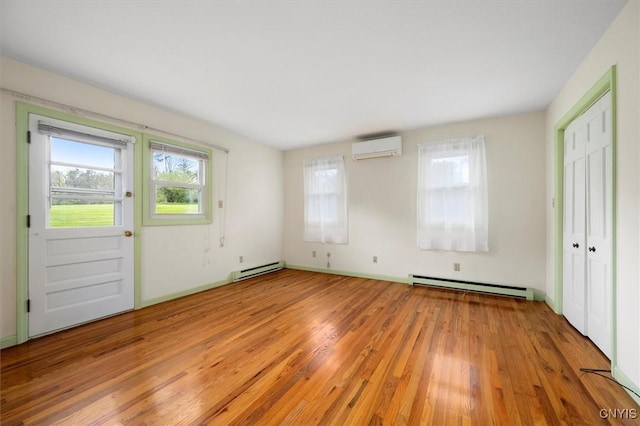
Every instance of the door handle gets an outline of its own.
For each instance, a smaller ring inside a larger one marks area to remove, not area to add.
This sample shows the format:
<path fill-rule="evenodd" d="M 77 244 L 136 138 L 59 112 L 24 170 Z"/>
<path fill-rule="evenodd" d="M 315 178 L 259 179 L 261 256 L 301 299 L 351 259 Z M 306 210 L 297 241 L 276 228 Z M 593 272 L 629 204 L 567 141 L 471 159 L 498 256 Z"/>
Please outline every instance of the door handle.
<path fill-rule="evenodd" d="M 594 247 L 590 247 L 587 249 L 591 252 L 595 252 L 596 250 L 596 248 Z"/>
<path fill-rule="evenodd" d="M 134 234 L 133 233 L 132 231 L 128 231 L 128 230 L 124 232 L 124 236 L 129 237 L 130 237 Z"/>
<path fill-rule="evenodd" d="M 571 245 L 575 248 L 579 248 L 579 244 L 578 243 L 574 243 Z"/>

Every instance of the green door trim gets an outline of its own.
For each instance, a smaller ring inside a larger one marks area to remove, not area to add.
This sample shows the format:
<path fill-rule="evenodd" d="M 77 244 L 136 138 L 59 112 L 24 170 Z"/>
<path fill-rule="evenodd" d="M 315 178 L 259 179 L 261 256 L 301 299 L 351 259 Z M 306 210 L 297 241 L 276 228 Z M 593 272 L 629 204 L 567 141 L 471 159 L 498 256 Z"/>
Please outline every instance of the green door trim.
<path fill-rule="evenodd" d="M 29 153 L 27 135 L 29 124 L 29 114 L 36 114 L 104 130 L 112 131 L 135 137 L 136 141 L 134 152 L 134 196 L 134 226 L 134 260 L 134 308 L 142 307 L 141 296 L 141 246 L 140 242 L 142 209 L 142 185 L 141 166 L 140 162 L 142 157 L 142 133 L 137 131 L 98 121 L 22 102 L 16 102 L 16 165 L 17 169 L 16 220 L 17 224 L 16 257 L 16 345 L 28 341 L 28 315 L 27 311 L 28 289 L 28 239 L 27 216 L 29 212 L 29 179 Z"/>
<path fill-rule="evenodd" d="M 567 126 L 576 118 L 585 112 L 599 99 L 607 92 L 611 92 L 612 182 L 612 256 L 611 260 L 612 300 L 612 367 L 617 366 L 617 305 L 616 264 L 616 212 L 617 200 L 616 196 L 617 120 L 616 69 L 614 64 L 591 88 L 558 122 L 554 127 L 555 167 L 554 173 L 555 177 L 555 211 L 554 220 L 555 224 L 554 259 L 554 277 L 555 289 L 552 307 L 557 314 L 562 314 L 563 280 L 563 238 L 564 162 L 564 133 Z"/>

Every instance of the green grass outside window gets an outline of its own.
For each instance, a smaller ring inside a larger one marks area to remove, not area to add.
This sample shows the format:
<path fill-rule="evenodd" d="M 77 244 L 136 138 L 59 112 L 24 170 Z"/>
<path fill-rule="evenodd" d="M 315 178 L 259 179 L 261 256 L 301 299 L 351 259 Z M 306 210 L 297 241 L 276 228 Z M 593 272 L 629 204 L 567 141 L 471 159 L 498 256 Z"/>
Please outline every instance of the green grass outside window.
<path fill-rule="evenodd" d="M 114 226 L 114 206 L 111 204 L 80 204 L 78 205 L 52 205 L 50 211 L 49 228 L 74 227 L 89 227 Z M 198 204 L 157 204 L 157 214 L 198 214 Z"/>

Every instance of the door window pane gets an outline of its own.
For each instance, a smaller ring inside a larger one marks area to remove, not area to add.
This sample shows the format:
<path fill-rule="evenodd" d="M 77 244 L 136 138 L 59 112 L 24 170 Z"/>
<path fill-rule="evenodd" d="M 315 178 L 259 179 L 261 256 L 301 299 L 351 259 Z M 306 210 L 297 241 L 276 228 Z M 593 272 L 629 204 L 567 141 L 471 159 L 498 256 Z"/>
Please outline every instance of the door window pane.
<path fill-rule="evenodd" d="M 112 201 L 100 203 L 90 203 L 86 200 L 78 199 L 53 200 L 57 203 L 50 205 L 49 225 L 51 228 L 72 227 L 92 227 L 115 226 L 116 204 Z M 120 208 L 120 203 L 117 203 L 117 207 Z"/>
<path fill-rule="evenodd" d="M 55 137 L 50 137 L 49 188 L 49 215 L 48 224 L 49 228 L 112 226 L 120 225 L 121 217 L 122 171 L 118 169 L 120 165 L 120 148 L 101 145 Z"/>
<path fill-rule="evenodd" d="M 115 169 L 115 148 L 70 140 L 61 138 L 51 137 L 51 161 L 76 164 L 82 164 L 91 167 L 106 168 Z"/>
<path fill-rule="evenodd" d="M 99 192 L 104 191 L 112 195 L 114 194 L 115 184 L 115 173 L 112 171 L 107 171 L 75 167 L 52 165 L 50 171 L 50 186 L 59 190 L 66 190 L 71 191 L 81 189 L 94 190 Z"/>

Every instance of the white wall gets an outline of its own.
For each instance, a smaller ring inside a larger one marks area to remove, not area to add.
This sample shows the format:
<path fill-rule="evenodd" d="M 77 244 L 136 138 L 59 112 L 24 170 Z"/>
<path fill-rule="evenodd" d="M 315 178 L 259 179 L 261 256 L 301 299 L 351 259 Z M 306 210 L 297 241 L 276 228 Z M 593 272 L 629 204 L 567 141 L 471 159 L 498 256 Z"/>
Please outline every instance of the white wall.
<path fill-rule="evenodd" d="M 226 247 L 219 248 L 221 214 L 218 209 L 214 207 L 214 223 L 210 225 L 143 227 L 139 242 L 142 248 L 141 270 L 142 274 L 141 292 L 143 303 L 227 279 L 231 271 L 282 259 L 283 198 L 282 153 L 216 126 L 125 98 L 97 88 L 5 58 L 0 58 L 1 83 L 4 88 L 152 127 L 207 143 L 222 145 L 231 149 L 229 156 L 226 226 Z M 1 113 L 0 142 L 2 159 L 0 168 L 0 338 L 16 335 L 16 174 L 15 97 L 1 91 L 0 96 Z M 214 150 L 215 165 L 225 159 Z M 214 185 L 220 191 L 220 174 Z M 244 263 L 240 265 L 237 258 L 244 255 Z"/>
<path fill-rule="evenodd" d="M 617 154 L 615 172 L 617 182 L 616 231 L 617 245 L 617 344 L 618 366 L 622 372 L 638 386 L 640 386 L 640 312 L 640 267 L 640 175 L 639 171 L 640 157 L 640 107 L 639 100 L 640 17 L 639 2 L 630 1 L 563 88 L 550 106 L 547 113 L 547 200 L 553 198 L 555 160 L 553 127 L 599 79 L 613 65 L 617 65 Z M 550 298 L 554 297 L 554 228 L 553 209 L 547 208 L 547 293 Z"/>
<path fill-rule="evenodd" d="M 545 283 L 545 134 L 545 114 L 541 112 L 507 117 L 466 122 L 403 132 L 403 157 L 358 161 L 351 161 L 351 141 L 290 151 L 284 155 L 285 201 L 285 230 L 284 234 L 285 256 L 287 263 L 312 268 L 326 268 L 328 250 L 331 254 L 331 270 L 405 278 L 411 273 L 424 275 L 534 288 L 543 291 Z M 416 243 L 417 144 L 425 142 L 485 134 L 489 187 L 489 252 L 477 254 L 454 252 L 419 250 Z M 345 246 L 303 242 L 303 160 L 330 154 L 344 154 L 348 186 L 349 220 L 349 243 Z M 461 262 L 461 272 L 453 272 L 453 262 Z M 311 257 L 312 250 L 317 250 L 318 258 Z M 372 256 L 378 256 L 378 264 L 372 262 Z"/>

